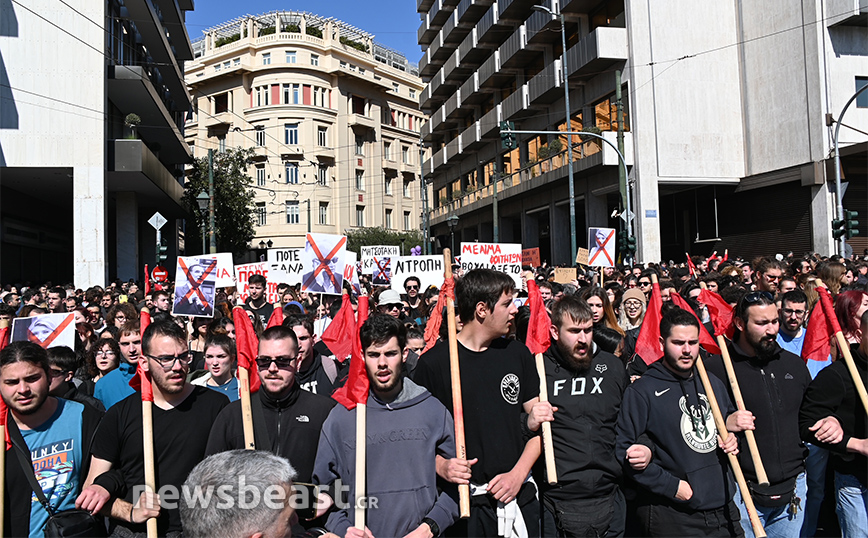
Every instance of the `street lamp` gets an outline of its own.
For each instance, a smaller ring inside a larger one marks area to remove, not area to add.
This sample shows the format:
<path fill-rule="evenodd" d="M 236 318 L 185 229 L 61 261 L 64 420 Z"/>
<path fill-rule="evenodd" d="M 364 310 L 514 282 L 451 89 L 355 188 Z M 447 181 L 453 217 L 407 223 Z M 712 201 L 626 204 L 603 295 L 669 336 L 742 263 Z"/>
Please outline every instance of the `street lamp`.
<path fill-rule="evenodd" d="M 460 218 L 453 214 L 445 220 L 450 230 L 451 238 L 451 245 L 452 255 L 454 256 L 455 249 L 454 248 L 454 231 L 457 226 Z"/>
<path fill-rule="evenodd" d="M 207 224 L 205 214 L 209 207 L 210 197 L 204 190 L 197 195 L 196 200 L 198 206 L 202 214 L 202 222 L 203 224 L 201 228 L 202 236 L 202 253 L 206 254 L 206 244 Z"/>
<path fill-rule="evenodd" d="M 562 66 L 566 115 L 566 132 L 572 131 L 571 124 L 571 111 L 570 107 L 569 96 L 565 26 L 563 14 L 559 11 L 556 13 L 546 6 L 536 5 L 531 9 L 538 11 L 547 13 L 554 17 L 558 17 L 560 21 L 562 44 Z M 577 255 L 575 201 L 573 170 L 573 162 L 572 135 L 567 135 L 568 163 L 568 176 L 569 198 L 571 246 L 571 264 L 574 264 Z"/>

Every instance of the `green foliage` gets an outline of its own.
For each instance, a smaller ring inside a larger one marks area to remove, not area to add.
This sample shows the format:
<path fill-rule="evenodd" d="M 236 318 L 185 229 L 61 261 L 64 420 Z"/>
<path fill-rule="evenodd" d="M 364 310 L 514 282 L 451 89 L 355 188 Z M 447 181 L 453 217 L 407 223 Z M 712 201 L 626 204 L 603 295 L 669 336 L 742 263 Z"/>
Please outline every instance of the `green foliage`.
<path fill-rule="evenodd" d="M 340 36 L 340 43 L 352 48 L 356 49 L 362 52 L 368 52 L 368 46 L 360 42 L 352 40 L 344 36 Z"/>
<path fill-rule="evenodd" d="M 216 40 L 214 45 L 216 49 L 217 48 L 232 43 L 241 39 L 240 33 L 235 33 L 230 36 L 226 37 L 221 37 Z"/>
<path fill-rule="evenodd" d="M 323 32 L 321 28 L 319 28 L 311 26 L 307 26 L 306 29 L 306 34 L 309 35 L 320 38 L 323 38 Z"/>
<path fill-rule="evenodd" d="M 240 148 L 229 148 L 223 153 L 214 152 L 215 220 L 217 247 L 218 252 L 231 252 L 240 255 L 247 251 L 250 240 L 255 236 L 254 191 L 249 188 L 252 181 L 247 172 L 248 163 L 255 151 L 251 149 Z M 194 219 L 187 228 L 186 243 L 189 251 L 201 245 L 202 230 L 207 230 L 207 214 L 203 216 L 198 207 L 196 198 L 200 192 L 208 192 L 208 157 L 194 159 L 194 167 L 188 175 L 182 202 Z"/>
<path fill-rule="evenodd" d="M 410 249 L 416 246 L 422 245 L 423 240 L 421 232 L 418 230 L 399 232 L 386 229 L 379 227 L 370 227 L 351 230 L 346 233 L 347 237 L 347 250 L 361 254 L 361 246 L 386 246 L 388 245 L 401 246 L 401 240 L 404 239 L 404 251 L 405 255 L 409 255 Z"/>
<path fill-rule="evenodd" d="M 137 114 L 133 113 L 129 113 L 125 118 L 124 122 L 127 127 L 134 127 L 140 124 L 142 120 Z"/>
<path fill-rule="evenodd" d="M 591 126 L 581 128 L 583 132 L 591 133 L 597 135 L 602 135 L 602 130 L 595 125 Z M 598 145 L 600 143 L 599 139 L 589 136 L 584 136 L 580 135 L 580 139 L 584 142 L 593 141 L 597 141 Z"/>
<path fill-rule="evenodd" d="M 275 26 L 273 25 L 271 26 L 265 27 L 260 29 L 259 34 L 261 36 L 263 36 L 275 34 L 276 30 Z"/>
<path fill-rule="evenodd" d="M 446 196 L 441 196 L 439 199 L 440 205 L 443 206 L 447 205 L 449 201 L 448 197 Z"/>
<path fill-rule="evenodd" d="M 288 33 L 300 33 L 301 31 L 299 26 L 295 24 L 287 24 L 283 29 L 282 31 Z"/>
<path fill-rule="evenodd" d="M 549 150 L 549 156 L 553 156 L 558 154 L 562 152 L 565 148 L 563 142 L 559 139 L 554 139 L 549 142 L 548 146 Z"/>

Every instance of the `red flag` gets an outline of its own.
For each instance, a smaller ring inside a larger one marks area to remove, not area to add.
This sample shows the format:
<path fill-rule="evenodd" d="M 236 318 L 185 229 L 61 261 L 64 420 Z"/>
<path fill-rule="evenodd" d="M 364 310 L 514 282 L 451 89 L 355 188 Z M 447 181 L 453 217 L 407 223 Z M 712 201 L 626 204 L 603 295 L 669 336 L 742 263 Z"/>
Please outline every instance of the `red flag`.
<path fill-rule="evenodd" d="M 731 340 L 734 335 L 735 327 L 732 320 L 734 309 L 718 294 L 706 289 L 702 289 L 697 299 L 707 306 L 716 335 L 724 335 Z"/>
<path fill-rule="evenodd" d="M 697 270 L 691 259 L 689 253 L 685 253 L 690 274 L 692 277 L 696 278 L 697 274 Z"/>
<path fill-rule="evenodd" d="M 332 321 L 323 332 L 321 339 L 333 354 L 342 364 L 352 352 L 353 340 L 347 336 L 355 333 L 357 329 L 356 318 L 349 294 L 343 294 L 341 307 Z M 358 308 L 361 313 L 361 300 Z"/>
<path fill-rule="evenodd" d="M 7 422 L 8 409 L 4 400 L 0 397 L 0 423 L 4 430 L 6 449 L 8 450 L 13 447 L 8 433 Z M 10 333 L 11 327 L 7 325 L 8 326 L 0 327 L 0 351 L 8 345 L 10 338 Z"/>
<path fill-rule="evenodd" d="M 526 340 L 526 344 L 532 354 L 544 353 L 550 347 L 550 336 L 551 320 L 545 308 L 537 283 L 533 280 L 528 280 L 527 284 L 528 292 L 528 299 L 527 303 L 530 308 L 530 316 Z"/>
<path fill-rule="evenodd" d="M 129 382 L 129 386 L 135 390 L 141 392 L 142 401 L 148 401 L 153 402 L 154 400 L 152 386 L 149 372 L 146 372 L 142 367 L 141 362 L 139 359 L 137 366 L 136 372 Z"/>
<path fill-rule="evenodd" d="M 660 343 L 660 328 L 662 301 L 659 283 L 655 282 L 652 285 L 652 290 L 648 306 L 640 330 L 635 347 L 635 353 L 639 355 L 646 364 L 649 365 L 657 361 L 663 354 Z"/>
<path fill-rule="evenodd" d="M 140 312 L 140 334 L 143 335 L 145 331 L 151 322 L 151 317 L 148 308 L 143 308 Z"/>
<path fill-rule="evenodd" d="M 10 340 L 11 331 L 11 327 L 8 325 L 0 328 L 0 351 L 8 345 Z"/>
<path fill-rule="evenodd" d="M 363 325 L 368 316 L 368 296 L 360 296 L 358 302 L 358 318 L 356 327 L 351 333 L 351 352 L 350 367 L 346 383 L 332 394 L 332 398 L 350 410 L 354 409 L 357 404 L 366 404 L 369 391 L 369 384 L 364 357 L 362 352 L 358 329 Z"/>
<path fill-rule="evenodd" d="M 151 294 L 151 288 L 149 268 L 148 264 L 144 264 L 144 291 L 145 295 Z"/>
<path fill-rule="evenodd" d="M 447 297 L 455 301 L 454 288 L 455 283 L 453 278 L 445 280 L 439 292 L 436 312 L 432 311 L 431 315 L 427 321 L 424 333 L 424 338 L 426 345 L 422 352 L 423 354 L 436 344 L 439 337 L 443 318 L 442 312 L 445 307 Z"/>
<path fill-rule="evenodd" d="M 274 326 L 281 326 L 284 320 L 284 314 L 283 309 L 278 303 L 274 308 L 272 313 L 268 321 L 266 328 L 270 328 Z"/>
<path fill-rule="evenodd" d="M 724 255 L 722 259 L 722 262 L 724 262 L 728 260 L 728 249 L 725 249 L 725 251 Z"/>
<path fill-rule="evenodd" d="M 248 373 L 251 394 L 259 390 L 260 386 L 260 380 L 256 363 L 256 358 L 258 355 L 258 340 L 252 324 L 245 310 L 239 306 L 233 307 L 233 323 L 235 327 L 236 335 L 237 360 L 238 368 L 247 369 Z"/>
<path fill-rule="evenodd" d="M 717 354 L 721 354 L 721 350 L 702 322 L 687 302 L 677 293 L 671 293 L 670 295 L 673 303 L 683 309 L 693 314 L 699 323 L 699 336 L 700 344 L 710 353 Z"/>
<path fill-rule="evenodd" d="M 806 330 L 801 356 L 805 361 L 809 360 L 824 361 L 828 360 L 831 350 L 830 340 L 840 328 L 837 318 L 834 313 L 828 291 L 823 285 L 816 288 L 820 298 L 812 310 Z"/>

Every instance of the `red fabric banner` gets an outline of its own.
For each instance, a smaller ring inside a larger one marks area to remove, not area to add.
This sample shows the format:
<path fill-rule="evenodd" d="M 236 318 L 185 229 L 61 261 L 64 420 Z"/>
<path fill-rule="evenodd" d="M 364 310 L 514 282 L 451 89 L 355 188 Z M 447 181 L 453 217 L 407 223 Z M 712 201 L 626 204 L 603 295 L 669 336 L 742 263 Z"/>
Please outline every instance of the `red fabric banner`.
<path fill-rule="evenodd" d="M 639 355 L 646 364 L 649 365 L 657 361 L 663 354 L 660 343 L 660 326 L 662 301 L 659 283 L 655 282 L 652 285 L 652 290 L 648 306 L 640 329 L 635 348 L 635 353 Z"/>
<path fill-rule="evenodd" d="M 551 320 L 546 310 L 536 280 L 527 280 L 528 295 L 528 299 L 527 303 L 530 308 L 530 316 L 526 340 L 526 344 L 532 354 L 544 353 L 550 347 L 550 334 Z"/>
<path fill-rule="evenodd" d="M 233 307 L 233 322 L 236 332 L 236 338 L 237 358 L 238 368 L 243 368 L 248 371 L 249 383 L 249 390 L 251 394 L 259 390 L 260 386 L 260 380 L 256 363 L 256 358 L 258 355 L 258 339 L 252 324 L 245 310 L 239 306 Z"/>
<path fill-rule="evenodd" d="M 365 361 L 362 351 L 359 336 L 359 330 L 368 317 L 368 296 L 360 296 L 358 307 L 358 319 L 351 333 L 345 333 L 352 335 L 350 339 L 352 347 L 351 352 L 350 367 L 346 383 L 332 394 L 332 398 L 349 410 L 353 410 L 358 403 L 365 404 L 369 393 L 369 380 L 367 376 Z"/>

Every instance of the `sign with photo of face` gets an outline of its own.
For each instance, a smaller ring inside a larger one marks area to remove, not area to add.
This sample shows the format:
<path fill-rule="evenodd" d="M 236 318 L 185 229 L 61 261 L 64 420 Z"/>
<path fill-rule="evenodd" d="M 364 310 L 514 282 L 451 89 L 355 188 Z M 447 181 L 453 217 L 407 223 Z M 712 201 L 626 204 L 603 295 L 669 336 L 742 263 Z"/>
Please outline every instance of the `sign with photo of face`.
<path fill-rule="evenodd" d="M 218 260 L 214 257 L 178 257 L 172 314 L 197 317 L 213 317 Z"/>
<path fill-rule="evenodd" d="M 33 342 L 46 349 L 57 346 L 65 346 L 75 350 L 76 329 L 74 319 L 74 314 L 70 312 L 39 315 L 25 318 L 14 318 L 12 326 L 12 335 L 10 341 L 28 341 Z"/>
<path fill-rule="evenodd" d="M 311 292 L 340 295 L 342 289 L 347 237 L 338 235 L 309 233 L 306 236 L 306 245 L 301 257 L 303 268 L 301 287 L 302 292 Z"/>

